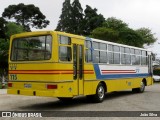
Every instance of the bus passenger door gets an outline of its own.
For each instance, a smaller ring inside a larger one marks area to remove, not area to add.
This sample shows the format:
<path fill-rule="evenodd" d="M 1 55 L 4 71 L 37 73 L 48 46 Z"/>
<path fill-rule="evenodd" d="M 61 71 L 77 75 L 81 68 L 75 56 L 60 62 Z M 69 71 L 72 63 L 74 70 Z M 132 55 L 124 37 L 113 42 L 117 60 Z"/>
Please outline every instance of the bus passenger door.
<path fill-rule="evenodd" d="M 83 86 L 84 88 L 83 73 L 83 68 L 84 64 L 83 57 L 84 59 L 83 47 L 82 45 L 74 44 L 73 45 L 73 77 L 75 84 L 76 82 L 75 86 L 77 89 L 76 88 L 77 92 L 76 91 L 77 95 L 81 95 L 85 92 L 83 92 L 84 90 Z"/>
<path fill-rule="evenodd" d="M 148 62 L 149 60 L 148 65 L 149 63 L 148 68 L 148 72 L 151 76 L 153 74 L 152 65 L 152 56 L 150 55 L 148 55 Z"/>

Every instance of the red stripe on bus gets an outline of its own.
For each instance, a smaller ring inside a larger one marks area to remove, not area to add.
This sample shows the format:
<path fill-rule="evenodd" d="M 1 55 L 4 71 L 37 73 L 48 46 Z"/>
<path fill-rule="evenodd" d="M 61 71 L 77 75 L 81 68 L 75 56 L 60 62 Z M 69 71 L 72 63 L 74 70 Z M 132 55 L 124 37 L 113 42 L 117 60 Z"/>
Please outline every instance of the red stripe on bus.
<path fill-rule="evenodd" d="M 134 70 L 100 70 L 103 71 L 136 71 Z"/>
<path fill-rule="evenodd" d="M 102 74 L 108 74 L 106 73 L 110 74 L 109 73 L 113 74 L 114 73 L 137 73 L 135 72 L 102 72 Z"/>
<path fill-rule="evenodd" d="M 9 74 L 73 74 L 73 70 L 11 70 L 10 69 Z M 94 71 L 92 70 L 84 70 L 83 73 L 86 74 L 94 74 Z"/>

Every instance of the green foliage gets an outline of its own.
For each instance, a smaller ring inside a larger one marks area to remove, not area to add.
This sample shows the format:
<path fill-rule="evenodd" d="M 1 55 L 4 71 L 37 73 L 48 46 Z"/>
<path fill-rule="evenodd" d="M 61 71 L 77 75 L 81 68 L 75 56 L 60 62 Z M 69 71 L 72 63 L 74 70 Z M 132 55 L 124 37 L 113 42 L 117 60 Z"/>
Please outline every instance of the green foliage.
<path fill-rule="evenodd" d="M 156 40 L 153 35 L 149 29 L 143 28 L 136 30 L 134 30 L 128 27 L 128 25 L 121 20 L 119 20 L 113 17 L 110 18 L 109 18 L 103 23 L 103 27 L 97 28 L 92 32 L 92 37 L 99 39 L 105 40 L 118 43 L 134 46 L 139 47 L 143 47 L 144 44 L 148 44 L 148 45 L 155 42 Z"/>
<path fill-rule="evenodd" d="M 72 33 L 72 22 L 70 18 L 72 17 L 71 14 L 72 8 L 70 2 L 70 0 L 65 0 L 63 4 L 62 13 L 60 16 L 60 19 L 57 26 L 56 30 L 60 31 L 69 32 L 67 33 Z"/>
<path fill-rule="evenodd" d="M 72 4 L 72 12 L 71 16 L 73 17 L 71 17 L 72 23 L 73 23 L 71 27 L 72 27 L 72 33 L 77 34 L 81 34 L 82 32 L 81 33 L 82 29 L 82 25 L 83 15 L 83 10 L 80 3 L 79 4 L 79 0 L 74 0 Z"/>
<path fill-rule="evenodd" d="M 0 68 L 1 70 L 0 71 L 4 70 L 2 69 L 7 69 L 8 67 L 8 56 L 9 44 L 9 40 L 7 40 L 0 38 Z"/>
<path fill-rule="evenodd" d="M 6 26 L 5 26 L 7 22 L 5 20 L 5 18 L 4 20 L 1 16 L 0 19 L 0 38 L 5 38 L 6 36 L 5 37 L 5 32 Z"/>
<path fill-rule="evenodd" d="M 113 40 L 117 40 L 119 35 L 117 31 L 116 33 L 116 31 L 109 28 L 103 27 L 98 27 L 100 28 L 95 28 L 97 29 L 93 30 L 92 35 L 93 38 L 95 38 L 107 41 L 115 42 L 117 42 Z"/>
<path fill-rule="evenodd" d="M 155 38 L 153 33 L 152 32 L 149 28 L 139 28 L 141 29 L 137 29 L 136 32 L 140 35 L 141 35 L 143 39 L 143 43 L 149 45 L 155 42 L 156 42 L 157 38 Z"/>
<path fill-rule="evenodd" d="M 24 32 L 23 27 L 12 22 L 8 22 L 10 23 L 6 24 L 6 29 L 7 27 L 6 34 L 7 38 L 9 39 L 11 35 L 14 35 L 15 34 Z"/>
<path fill-rule="evenodd" d="M 84 10 L 85 16 L 83 22 L 83 34 L 86 35 L 90 35 L 93 30 L 99 27 L 101 27 L 104 22 L 105 22 L 105 17 L 104 19 L 103 15 L 99 14 L 97 14 L 97 9 L 94 8 L 93 10 L 90 6 L 86 5 L 86 9 Z"/>
<path fill-rule="evenodd" d="M 23 26 L 25 31 L 30 31 L 30 27 L 33 27 L 41 29 L 41 28 L 45 28 L 49 23 L 48 19 L 47 21 L 45 15 L 42 14 L 38 7 L 36 7 L 32 4 L 28 5 L 23 5 L 25 4 L 21 3 L 17 5 L 10 5 L 6 8 L 5 9 L 2 15 L 4 18 L 9 19 L 15 19 L 17 24 L 19 24 Z"/>
<path fill-rule="evenodd" d="M 7 71 L 8 67 L 8 59 L 9 45 L 9 39 L 11 35 L 19 33 L 24 32 L 23 29 L 23 27 L 12 22 L 7 22 L 9 23 L 5 24 L 6 27 L 4 33 L 5 31 L 5 40 L 4 38 L 0 38 L 0 70 L 3 74 L 3 71 Z"/>
<path fill-rule="evenodd" d="M 115 18 L 115 17 L 111 17 L 107 19 L 103 24 L 104 27 L 112 29 L 118 31 L 124 28 L 128 28 L 128 25 L 121 20 Z"/>
<path fill-rule="evenodd" d="M 119 43 L 128 45 L 138 47 L 143 47 L 143 43 L 144 45 L 142 37 L 138 34 L 137 35 L 137 31 L 136 33 L 133 29 L 127 28 L 123 28 L 125 29 L 121 29 L 119 32 L 119 38 L 117 42 Z"/>
<path fill-rule="evenodd" d="M 93 30 L 98 27 L 101 27 L 105 19 L 102 14 L 97 14 L 97 9 L 93 9 L 89 6 L 87 5 L 83 15 L 83 10 L 79 1 L 80 0 L 74 0 L 72 4 L 70 4 L 70 0 L 65 0 L 65 2 L 63 4 L 62 13 L 60 17 L 60 19 L 57 26 L 56 30 L 61 31 L 62 31 L 75 34 L 84 35 L 90 35 Z"/>
<path fill-rule="evenodd" d="M 114 18 L 116 17 L 111 17 L 105 20 L 105 17 L 104 19 L 103 15 L 97 13 L 97 9 L 94 8 L 94 9 L 87 5 L 86 4 L 86 8 L 84 11 L 84 16 L 83 14 L 83 10 L 80 3 L 79 4 L 79 0 L 74 0 L 72 4 L 70 4 L 70 0 L 65 0 L 65 2 L 63 4 L 62 13 L 57 27 L 56 30 L 72 33 L 77 34 L 88 36 L 90 36 L 94 38 L 100 39 L 113 42 L 124 44 L 139 47 L 143 47 L 144 43 L 145 44 L 149 45 L 153 43 L 158 39 L 154 37 L 154 35 L 149 28 L 141 28 L 137 30 L 133 30 L 132 28 L 129 28 L 128 24 L 119 19 Z"/>

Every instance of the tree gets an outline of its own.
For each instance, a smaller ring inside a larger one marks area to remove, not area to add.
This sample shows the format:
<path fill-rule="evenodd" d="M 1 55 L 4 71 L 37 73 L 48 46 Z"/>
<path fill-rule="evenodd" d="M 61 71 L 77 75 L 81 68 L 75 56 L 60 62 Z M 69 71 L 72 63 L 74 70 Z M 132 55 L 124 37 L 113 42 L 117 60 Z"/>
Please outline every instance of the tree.
<path fill-rule="evenodd" d="M 4 32 L 5 32 L 5 38 L 0 38 L 0 71 L 3 77 L 5 73 L 6 70 L 7 72 L 8 66 L 8 57 L 9 43 L 9 39 L 11 35 L 18 33 L 24 32 L 23 29 L 23 27 L 14 23 L 9 22 L 5 25 L 6 27 L 6 28 Z"/>
<path fill-rule="evenodd" d="M 138 47 L 143 47 L 143 43 L 144 44 L 142 36 L 139 35 L 139 33 L 138 35 L 136 31 L 130 28 L 124 28 L 120 30 L 119 33 L 118 39 L 119 38 L 117 41 L 119 43 L 128 45 Z"/>
<path fill-rule="evenodd" d="M 72 8 L 70 2 L 70 0 L 65 0 L 63 4 L 62 13 L 60 16 L 60 19 L 57 26 L 56 30 L 60 31 L 69 32 L 67 33 L 72 33 L 73 31 L 71 26 L 74 24 L 71 22 L 71 16 L 72 12 L 71 14 Z"/>
<path fill-rule="evenodd" d="M 113 42 L 117 42 L 119 34 L 118 32 L 112 29 L 104 27 L 100 27 L 95 29 L 92 31 L 92 36 L 91 37 L 103 40 Z"/>
<path fill-rule="evenodd" d="M 92 37 L 99 39 L 100 39 L 113 42 L 129 45 L 139 47 L 143 47 L 144 44 L 148 44 L 148 45 L 155 42 L 156 40 L 153 35 L 149 29 L 143 28 L 136 30 L 134 30 L 128 27 L 128 24 L 127 24 L 121 20 L 117 19 L 113 17 L 110 17 L 112 18 L 108 18 L 103 24 L 103 27 L 97 28 L 92 32 Z"/>
<path fill-rule="evenodd" d="M 7 38 L 10 39 L 11 35 L 13 35 L 19 33 L 26 32 L 23 30 L 23 26 L 19 25 L 15 24 L 17 23 L 9 22 L 10 23 L 6 24 L 6 33 L 5 33 Z"/>
<path fill-rule="evenodd" d="M 84 12 L 85 13 L 84 16 L 85 16 L 83 22 L 83 34 L 86 35 L 90 35 L 93 30 L 97 28 L 102 26 L 103 22 L 105 22 L 105 17 L 104 19 L 103 15 L 97 13 L 97 9 L 96 8 L 92 9 L 90 6 L 86 5 L 86 8 Z"/>
<path fill-rule="evenodd" d="M 3 75 L 3 71 L 7 69 L 8 67 L 8 56 L 9 44 L 9 40 L 7 40 L 0 38 L 0 70 Z"/>
<path fill-rule="evenodd" d="M 31 27 L 33 27 L 41 29 L 46 27 L 49 23 L 48 19 L 47 21 L 45 15 L 43 15 L 38 7 L 36 7 L 32 4 L 28 5 L 23 5 L 25 4 L 21 3 L 17 5 L 10 5 L 6 8 L 5 9 L 2 15 L 4 18 L 9 19 L 13 19 L 15 20 L 17 24 L 19 24 L 23 26 L 25 31 L 30 31 Z"/>
<path fill-rule="evenodd" d="M 118 19 L 115 18 L 115 17 L 111 17 L 107 19 L 103 24 L 104 27 L 112 29 L 118 31 L 124 28 L 128 28 L 128 24 L 124 23 L 122 20 Z"/>
<path fill-rule="evenodd" d="M 8 22 L 4 21 L 6 20 L 1 17 L 0 18 L 0 38 L 4 38 L 4 40 L 6 36 L 5 35 L 6 23 Z"/>
<path fill-rule="evenodd" d="M 143 39 L 143 43 L 149 45 L 155 42 L 156 42 L 157 38 L 154 37 L 154 33 L 152 33 L 152 31 L 148 28 L 139 28 L 141 29 L 137 29 L 136 32 L 140 35 L 141 35 Z"/>
<path fill-rule="evenodd" d="M 80 3 L 79 4 L 79 0 L 74 0 L 72 4 L 72 12 L 71 16 L 73 17 L 71 17 L 72 21 L 72 26 L 71 26 L 73 29 L 72 33 L 77 34 L 82 34 L 82 28 L 83 14 L 83 10 Z"/>

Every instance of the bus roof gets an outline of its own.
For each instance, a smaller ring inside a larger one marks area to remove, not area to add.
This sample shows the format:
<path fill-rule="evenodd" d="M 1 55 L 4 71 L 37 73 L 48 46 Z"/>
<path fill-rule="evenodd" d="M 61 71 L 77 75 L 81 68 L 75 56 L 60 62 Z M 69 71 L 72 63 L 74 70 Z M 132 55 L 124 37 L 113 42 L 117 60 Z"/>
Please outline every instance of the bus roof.
<path fill-rule="evenodd" d="M 106 41 L 93 38 L 90 38 L 78 35 L 68 33 L 64 32 L 57 31 L 53 31 L 49 30 L 51 31 L 37 31 L 27 32 L 16 34 L 11 36 L 13 40 L 13 38 L 15 38 L 27 36 L 33 36 L 33 33 L 36 37 L 36 35 L 49 34 L 54 33 L 62 35 L 76 38 L 83 39 L 88 39 L 92 41 L 103 43 L 115 45 L 119 46 L 132 48 L 135 49 L 144 50 L 150 52 L 152 52 L 146 49 L 132 46 L 122 44 Z"/>

